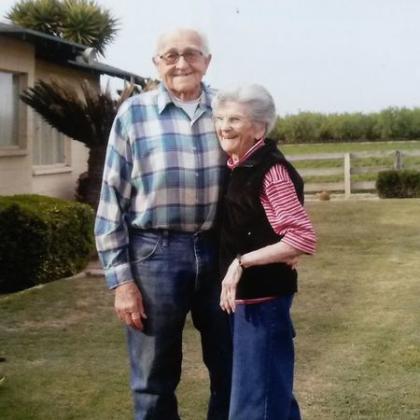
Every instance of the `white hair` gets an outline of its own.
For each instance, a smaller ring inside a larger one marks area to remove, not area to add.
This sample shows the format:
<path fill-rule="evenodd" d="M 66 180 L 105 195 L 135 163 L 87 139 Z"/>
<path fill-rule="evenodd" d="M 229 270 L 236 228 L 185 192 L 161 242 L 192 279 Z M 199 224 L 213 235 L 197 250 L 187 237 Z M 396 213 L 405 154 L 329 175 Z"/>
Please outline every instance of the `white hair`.
<path fill-rule="evenodd" d="M 240 86 L 234 89 L 229 89 L 218 91 L 212 102 L 213 111 L 215 111 L 227 102 L 233 102 L 246 106 L 250 118 L 253 122 L 262 123 L 266 126 L 266 134 L 274 127 L 277 118 L 274 100 L 270 93 L 262 86 L 257 84 L 249 84 Z"/>
<path fill-rule="evenodd" d="M 202 53 L 207 57 L 210 53 L 209 45 L 207 38 L 203 33 L 198 30 L 190 28 L 176 28 L 176 29 L 164 33 L 159 36 L 156 45 L 155 53 L 158 54 L 161 52 L 161 48 L 165 41 L 168 37 L 182 33 L 190 33 L 195 35 L 199 39 L 201 46 Z"/>

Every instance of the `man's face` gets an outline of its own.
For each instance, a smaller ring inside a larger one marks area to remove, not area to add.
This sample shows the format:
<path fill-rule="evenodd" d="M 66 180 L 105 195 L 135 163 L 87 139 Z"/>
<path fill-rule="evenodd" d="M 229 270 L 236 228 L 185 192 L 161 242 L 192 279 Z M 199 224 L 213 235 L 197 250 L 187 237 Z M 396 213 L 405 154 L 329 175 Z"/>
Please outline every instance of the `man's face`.
<path fill-rule="evenodd" d="M 162 80 L 171 93 L 180 99 L 186 101 L 198 98 L 201 92 L 201 88 L 200 83 L 207 69 L 211 59 L 210 55 L 206 57 L 203 53 L 203 48 L 199 37 L 194 31 L 180 31 L 163 38 L 159 46 L 158 53 L 153 59 Z M 185 55 L 178 56 L 180 53 Z"/>

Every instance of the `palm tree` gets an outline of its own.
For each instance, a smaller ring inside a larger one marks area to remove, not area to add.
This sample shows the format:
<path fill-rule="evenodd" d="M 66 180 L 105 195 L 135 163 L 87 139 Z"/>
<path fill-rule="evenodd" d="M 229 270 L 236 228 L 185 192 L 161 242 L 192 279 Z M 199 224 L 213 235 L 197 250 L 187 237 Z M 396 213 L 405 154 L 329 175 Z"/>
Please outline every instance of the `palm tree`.
<path fill-rule="evenodd" d="M 96 49 L 100 54 L 104 55 L 105 48 L 114 38 L 118 30 L 118 20 L 111 16 L 109 11 L 97 5 L 94 0 L 21 0 L 12 7 L 10 11 L 6 16 L 13 24 L 39 31 L 70 41 L 88 46 Z"/>
<path fill-rule="evenodd" d="M 27 89 L 21 94 L 21 99 L 28 105 L 41 115 L 44 120 L 59 131 L 69 137 L 84 144 L 89 149 L 88 166 L 87 173 L 82 175 L 79 179 L 79 183 L 76 194 L 76 198 L 91 205 L 96 209 L 99 199 L 102 175 L 108 138 L 114 118 L 121 103 L 139 89 L 133 85 L 128 85 L 121 93 L 119 99 L 113 99 L 108 89 L 104 91 L 96 90 L 86 82 L 81 83 L 81 96 L 73 86 L 55 81 L 46 82 L 39 79 L 34 86 Z"/>
<path fill-rule="evenodd" d="M 60 36 L 59 23 L 62 15 L 61 4 L 56 0 L 39 0 L 35 1 L 31 0 L 24 0 L 15 4 L 6 16 L 11 22 L 17 25 L 49 34 L 55 36 Z"/>

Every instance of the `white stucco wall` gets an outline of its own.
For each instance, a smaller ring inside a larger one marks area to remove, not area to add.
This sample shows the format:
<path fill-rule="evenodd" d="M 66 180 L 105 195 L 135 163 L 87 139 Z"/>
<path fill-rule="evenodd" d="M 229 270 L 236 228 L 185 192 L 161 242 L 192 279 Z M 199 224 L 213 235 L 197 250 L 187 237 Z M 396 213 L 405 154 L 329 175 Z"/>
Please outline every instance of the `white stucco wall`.
<path fill-rule="evenodd" d="M 27 193 L 31 192 L 32 186 L 32 160 L 31 149 L 32 145 L 31 141 L 32 135 L 31 129 L 32 121 L 32 112 L 22 103 L 19 110 L 20 119 L 19 124 L 19 146 L 11 148 L 0 148 L 0 195 L 9 195 L 19 193 Z M 0 71 L 19 73 L 22 77 L 20 78 L 24 89 L 25 86 L 33 83 L 35 71 L 34 52 L 34 48 L 29 44 L 0 36 Z"/>
<path fill-rule="evenodd" d="M 32 156 L 33 118 L 31 109 L 22 103 L 20 115 L 20 146 L 13 150 L 0 148 L 0 195 L 8 195 L 26 193 L 34 193 L 70 199 L 74 197 L 74 193 L 79 175 L 87 169 L 88 149 L 82 144 L 72 140 L 67 140 L 66 153 L 67 157 L 65 165 L 37 167 L 33 165 Z M 82 80 L 86 79 L 94 85 L 99 86 L 99 77 L 44 61 L 35 59 L 35 50 L 29 43 L 0 36 L 0 71 L 8 71 L 21 74 L 25 84 L 22 88 L 33 85 L 37 79 L 47 80 L 52 78 L 79 86 Z"/>

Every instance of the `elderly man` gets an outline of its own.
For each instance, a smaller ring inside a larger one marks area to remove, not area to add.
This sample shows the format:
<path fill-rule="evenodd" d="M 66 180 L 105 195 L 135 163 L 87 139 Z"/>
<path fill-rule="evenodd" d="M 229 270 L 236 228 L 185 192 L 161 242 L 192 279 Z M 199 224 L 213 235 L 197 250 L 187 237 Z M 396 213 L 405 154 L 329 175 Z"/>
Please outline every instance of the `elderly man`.
<path fill-rule="evenodd" d="M 203 359 L 209 371 L 211 392 L 207 419 L 221 420 L 228 417 L 231 363 L 231 347 L 228 321 L 218 304 L 220 289 L 217 271 L 217 234 L 215 230 L 220 191 L 225 172 L 226 157 L 219 147 L 212 120 L 211 109 L 212 92 L 201 83 L 211 59 L 205 38 L 197 30 L 179 29 L 159 38 L 153 60 L 162 82 L 156 90 L 140 94 L 129 99 L 122 105 L 115 120 L 110 136 L 104 172 L 102 190 L 95 228 L 97 246 L 109 288 L 115 289 L 115 310 L 118 316 L 127 326 L 128 344 L 131 367 L 131 385 L 134 401 L 136 419 L 179 420 L 175 390 L 180 379 L 182 354 L 182 333 L 187 313 L 191 311 L 192 321 L 201 334 Z"/>

